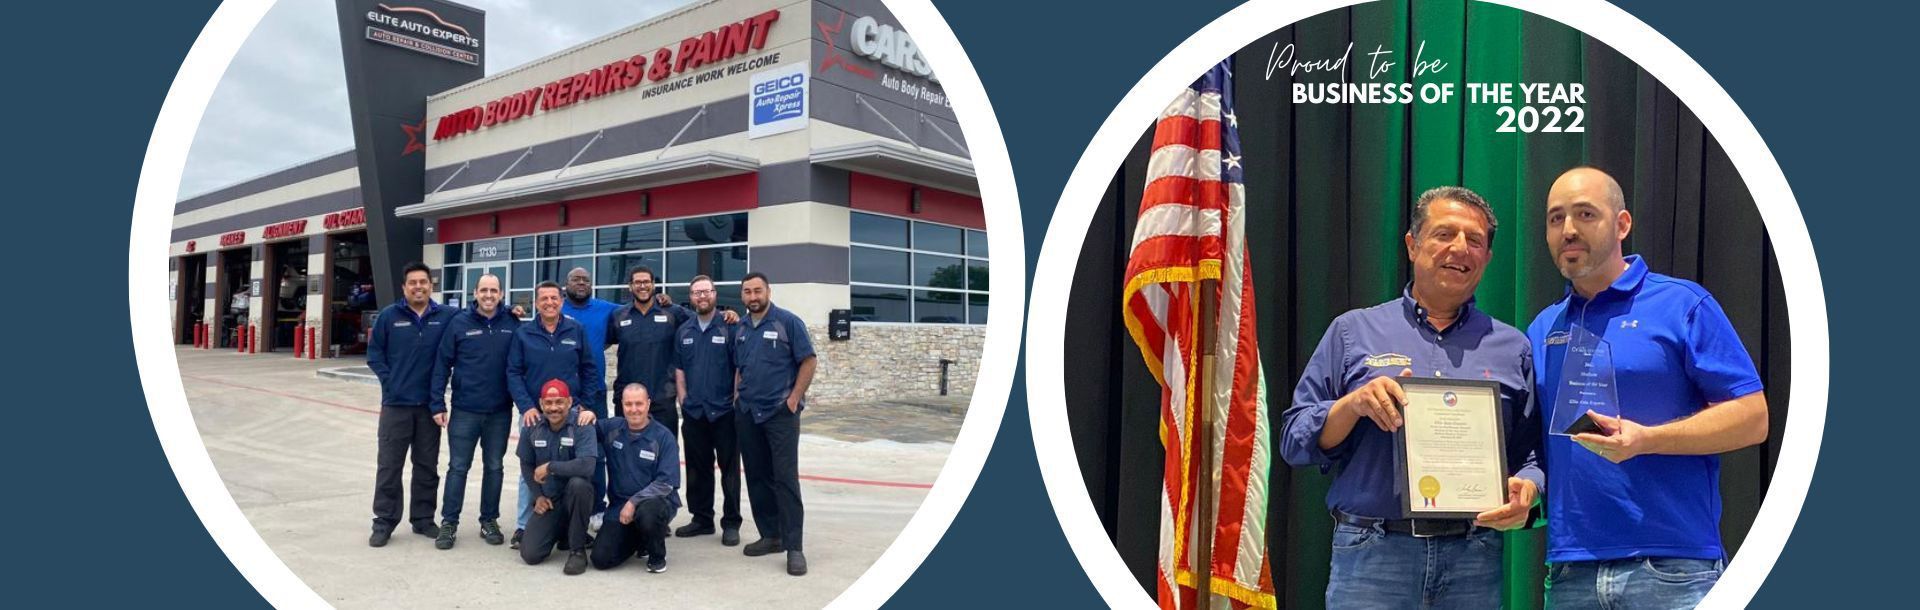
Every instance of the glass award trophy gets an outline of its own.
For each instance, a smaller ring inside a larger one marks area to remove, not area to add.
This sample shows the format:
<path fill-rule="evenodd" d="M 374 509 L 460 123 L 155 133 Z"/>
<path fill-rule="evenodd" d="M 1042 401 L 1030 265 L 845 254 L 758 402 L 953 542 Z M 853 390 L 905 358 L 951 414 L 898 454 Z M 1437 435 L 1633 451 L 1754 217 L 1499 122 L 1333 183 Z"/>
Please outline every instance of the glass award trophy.
<path fill-rule="evenodd" d="M 1550 412 L 1549 433 L 1557 435 L 1570 436 L 1586 432 L 1605 434 L 1588 412 L 1617 418 L 1621 415 L 1610 343 L 1578 325 L 1570 325 L 1559 383 Z"/>

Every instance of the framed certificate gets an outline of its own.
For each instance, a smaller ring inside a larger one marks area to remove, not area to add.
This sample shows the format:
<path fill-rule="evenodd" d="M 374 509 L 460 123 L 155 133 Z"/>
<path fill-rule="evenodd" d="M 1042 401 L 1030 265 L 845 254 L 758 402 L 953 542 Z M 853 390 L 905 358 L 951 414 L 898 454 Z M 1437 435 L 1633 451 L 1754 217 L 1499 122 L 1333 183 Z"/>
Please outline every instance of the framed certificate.
<path fill-rule="evenodd" d="M 1470 518 L 1506 503 L 1507 468 L 1505 461 L 1503 404 L 1500 398 L 1501 386 L 1495 381 L 1464 379 L 1396 377 L 1408 400 L 1402 408 L 1403 424 L 1395 433 L 1396 484 L 1400 486 L 1405 518 Z"/>

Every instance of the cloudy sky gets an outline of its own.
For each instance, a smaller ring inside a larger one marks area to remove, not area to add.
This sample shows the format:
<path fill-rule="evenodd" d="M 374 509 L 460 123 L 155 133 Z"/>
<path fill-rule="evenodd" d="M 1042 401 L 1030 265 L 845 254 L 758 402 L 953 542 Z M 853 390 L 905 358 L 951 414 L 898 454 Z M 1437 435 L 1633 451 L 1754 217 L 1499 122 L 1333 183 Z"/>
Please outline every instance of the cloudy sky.
<path fill-rule="evenodd" d="M 278 0 L 242 46 L 214 92 L 194 138 L 182 178 L 179 196 L 185 198 L 353 147 L 334 0 Z M 489 75 L 584 42 L 688 4 L 694 0 L 460 0 L 487 12 L 487 71 Z"/>

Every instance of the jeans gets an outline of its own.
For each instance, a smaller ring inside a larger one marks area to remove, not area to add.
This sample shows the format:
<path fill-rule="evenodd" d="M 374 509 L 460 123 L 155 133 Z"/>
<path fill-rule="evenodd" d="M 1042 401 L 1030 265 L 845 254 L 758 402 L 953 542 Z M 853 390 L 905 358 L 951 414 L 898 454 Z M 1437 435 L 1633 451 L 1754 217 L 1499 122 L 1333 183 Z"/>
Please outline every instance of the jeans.
<path fill-rule="evenodd" d="M 450 454 L 449 469 L 445 477 L 442 506 L 442 521 L 457 524 L 463 507 L 468 475 L 476 445 L 480 448 L 483 468 L 479 517 L 481 521 L 497 520 L 500 515 L 500 503 L 503 480 L 503 459 L 513 418 L 512 410 L 508 409 L 490 413 L 483 413 L 451 409 L 447 429 Z"/>
<path fill-rule="evenodd" d="M 804 512 L 797 469 L 799 425 L 799 416 L 781 405 L 766 423 L 755 423 L 749 413 L 741 413 L 742 422 L 738 425 L 739 445 L 751 507 L 760 537 L 781 540 L 783 549 L 789 551 L 802 551 Z"/>
<path fill-rule="evenodd" d="M 1334 530 L 1330 577 L 1325 599 L 1327 608 L 1446 608 L 1479 609 L 1501 607 L 1503 536 L 1497 531 L 1478 527 L 1467 535 L 1426 538 L 1384 531 L 1380 526 L 1362 527 L 1341 523 Z"/>
<path fill-rule="evenodd" d="M 1546 608 L 1668 609 L 1696 607 L 1717 581 L 1724 568 L 1724 560 L 1712 560 L 1650 557 L 1603 561 L 1553 563 L 1548 568 Z"/>

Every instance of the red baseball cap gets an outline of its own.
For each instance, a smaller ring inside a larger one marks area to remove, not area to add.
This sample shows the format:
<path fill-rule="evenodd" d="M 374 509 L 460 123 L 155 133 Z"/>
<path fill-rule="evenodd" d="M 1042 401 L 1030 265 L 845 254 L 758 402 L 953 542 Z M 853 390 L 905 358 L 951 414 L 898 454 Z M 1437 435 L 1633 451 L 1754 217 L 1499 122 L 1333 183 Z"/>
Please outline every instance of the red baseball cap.
<path fill-rule="evenodd" d="M 569 388 L 566 383 L 558 379 L 551 379 L 542 386 L 541 393 L 541 399 L 557 397 L 560 398 L 571 398 Z"/>

